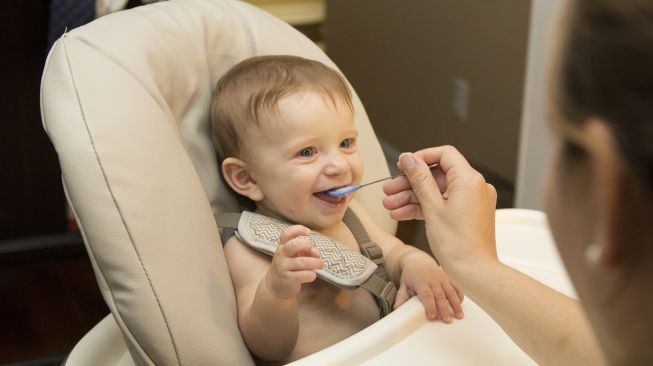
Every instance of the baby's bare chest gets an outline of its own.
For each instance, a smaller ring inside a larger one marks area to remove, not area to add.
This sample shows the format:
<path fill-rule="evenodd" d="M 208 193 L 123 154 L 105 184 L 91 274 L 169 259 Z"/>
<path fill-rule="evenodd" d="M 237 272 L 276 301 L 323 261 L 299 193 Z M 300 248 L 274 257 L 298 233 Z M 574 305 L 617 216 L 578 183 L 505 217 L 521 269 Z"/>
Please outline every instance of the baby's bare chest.
<path fill-rule="evenodd" d="M 342 289 L 318 278 L 314 282 L 303 285 L 298 297 L 299 304 L 298 311 L 300 326 L 298 339 L 294 353 L 301 354 L 308 354 L 337 342 L 356 333 L 377 321 L 380 316 L 380 310 L 373 296 L 366 290 L 361 288 L 351 289 Z M 322 233 L 338 241 L 348 248 L 360 252 L 357 241 L 345 225 Z"/>
<path fill-rule="evenodd" d="M 368 291 L 361 288 L 355 289 L 344 289 L 338 288 L 318 278 L 315 282 L 303 285 L 302 290 L 299 295 L 299 302 L 300 338 L 301 340 L 327 337 L 321 341 L 329 339 L 328 344 L 334 343 L 359 331 L 379 320 L 380 310 L 374 298 Z M 329 334 L 324 336 L 324 333 L 328 329 Z"/>
<path fill-rule="evenodd" d="M 303 285 L 300 294 L 300 304 L 303 303 L 309 307 L 321 307 L 333 310 L 335 312 L 352 312 L 356 313 L 359 311 L 366 313 L 371 309 L 379 310 L 373 297 L 367 290 L 361 289 L 345 289 L 339 288 L 325 281 L 318 278 L 314 282 Z M 355 238 L 346 226 L 343 224 L 322 233 L 341 243 L 343 246 L 360 253 L 360 249 Z"/>

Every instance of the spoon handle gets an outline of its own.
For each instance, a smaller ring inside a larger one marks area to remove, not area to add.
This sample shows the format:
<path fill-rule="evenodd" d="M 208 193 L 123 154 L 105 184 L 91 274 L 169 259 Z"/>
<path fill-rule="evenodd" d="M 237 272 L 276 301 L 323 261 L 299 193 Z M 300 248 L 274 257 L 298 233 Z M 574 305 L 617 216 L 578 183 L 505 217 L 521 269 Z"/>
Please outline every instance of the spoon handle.
<path fill-rule="evenodd" d="M 370 182 L 363 184 L 359 185 L 358 188 L 359 189 L 366 186 L 383 181 L 406 175 L 406 173 L 403 173 L 399 174 L 383 178 Z M 431 169 L 433 169 L 439 166 L 439 163 L 435 163 L 427 166 Z"/>

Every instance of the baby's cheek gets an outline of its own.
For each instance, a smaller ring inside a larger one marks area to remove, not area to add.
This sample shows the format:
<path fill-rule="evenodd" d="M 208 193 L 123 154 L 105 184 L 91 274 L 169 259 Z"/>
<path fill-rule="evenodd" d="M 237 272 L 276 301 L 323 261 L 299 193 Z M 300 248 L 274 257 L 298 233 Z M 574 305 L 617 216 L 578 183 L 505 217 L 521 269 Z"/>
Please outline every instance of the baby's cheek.
<path fill-rule="evenodd" d="M 361 183 L 359 182 L 361 182 L 364 171 L 364 167 L 363 162 L 360 156 L 360 155 L 357 154 L 352 165 L 352 169 L 354 177 L 355 182 Z"/>

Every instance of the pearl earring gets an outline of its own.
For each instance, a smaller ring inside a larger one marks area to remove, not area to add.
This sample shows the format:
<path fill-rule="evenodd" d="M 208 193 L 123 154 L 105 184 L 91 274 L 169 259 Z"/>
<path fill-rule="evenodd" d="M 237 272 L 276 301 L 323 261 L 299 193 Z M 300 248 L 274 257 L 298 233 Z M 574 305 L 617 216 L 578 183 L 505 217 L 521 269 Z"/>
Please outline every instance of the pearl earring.
<path fill-rule="evenodd" d="M 591 244 L 586 247 L 585 253 L 585 259 L 588 264 L 594 266 L 598 266 L 602 261 L 604 255 L 603 248 L 599 245 L 595 244 Z"/>

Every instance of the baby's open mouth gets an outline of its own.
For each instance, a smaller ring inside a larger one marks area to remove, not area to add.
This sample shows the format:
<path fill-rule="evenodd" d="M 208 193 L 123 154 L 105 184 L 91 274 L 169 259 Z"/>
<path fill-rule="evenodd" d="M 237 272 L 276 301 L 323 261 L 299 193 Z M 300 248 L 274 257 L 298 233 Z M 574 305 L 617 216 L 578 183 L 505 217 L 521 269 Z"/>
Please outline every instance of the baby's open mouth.
<path fill-rule="evenodd" d="M 335 197 L 328 194 L 326 190 L 321 192 L 317 192 L 313 194 L 315 196 L 320 199 L 329 203 L 336 204 L 341 202 L 347 198 L 345 197 Z"/>

